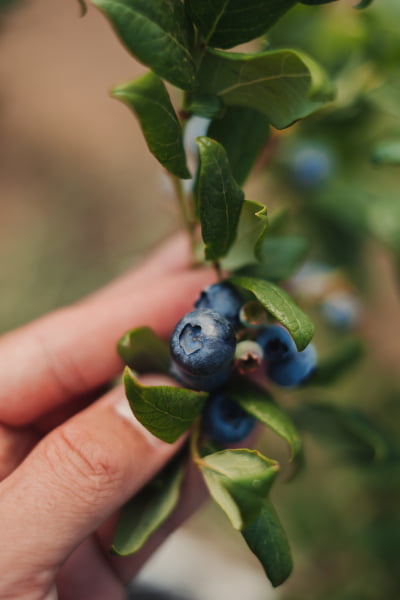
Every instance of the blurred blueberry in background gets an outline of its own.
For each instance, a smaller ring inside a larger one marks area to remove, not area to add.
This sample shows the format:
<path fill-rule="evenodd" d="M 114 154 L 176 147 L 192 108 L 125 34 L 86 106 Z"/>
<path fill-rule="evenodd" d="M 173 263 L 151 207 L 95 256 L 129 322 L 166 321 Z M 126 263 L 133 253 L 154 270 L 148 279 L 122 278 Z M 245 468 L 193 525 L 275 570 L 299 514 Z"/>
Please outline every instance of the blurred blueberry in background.
<path fill-rule="evenodd" d="M 331 149 L 324 144 L 315 142 L 316 143 L 305 143 L 296 147 L 289 159 L 289 169 L 291 178 L 293 183 L 305 188 L 314 188 L 319 186 L 329 179 L 335 171 L 335 160 Z"/>
<path fill-rule="evenodd" d="M 203 431 L 214 441 L 222 443 L 232 443 L 239 442 L 249 434 L 255 425 L 255 418 L 248 414 L 237 404 L 222 392 L 210 395 L 204 411 L 203 420 Z"/>

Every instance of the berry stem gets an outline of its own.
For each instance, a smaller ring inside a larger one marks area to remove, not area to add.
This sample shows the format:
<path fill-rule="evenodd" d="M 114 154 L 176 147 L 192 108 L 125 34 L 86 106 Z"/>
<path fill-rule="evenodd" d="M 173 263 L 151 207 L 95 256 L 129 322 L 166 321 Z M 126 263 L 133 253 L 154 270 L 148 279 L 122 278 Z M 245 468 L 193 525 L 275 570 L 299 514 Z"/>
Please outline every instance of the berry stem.
<path fill-rule="evenodd" d="M 221 266 L 219 261 L 217 260 L 213 262 L 213 266 L 216 272 L 217 278 L 217 279 L 220 283 L 223 279 L 223 276 Z"/>
<path fill-rule="evenodd" d="M 198 418 L 192 427 L 189 444 L 190 452 L 192 459 L 195 464 L 198 464 L 201 459 L 199 453 L 198 449 L 200 434 L 200 419 Z"/>
<path fill-rule="evenodd" d="M 194 256 L 195 243 L 196 243 L 195 236 L 195 229 L 196 225 L 193 219 L 188 206 L 184 192 L 181 179 L 171 173 L 170 176 L 178 203 L 179 209 L 184 227 L 189 237 L 190 242 L 193 256 Z"/>

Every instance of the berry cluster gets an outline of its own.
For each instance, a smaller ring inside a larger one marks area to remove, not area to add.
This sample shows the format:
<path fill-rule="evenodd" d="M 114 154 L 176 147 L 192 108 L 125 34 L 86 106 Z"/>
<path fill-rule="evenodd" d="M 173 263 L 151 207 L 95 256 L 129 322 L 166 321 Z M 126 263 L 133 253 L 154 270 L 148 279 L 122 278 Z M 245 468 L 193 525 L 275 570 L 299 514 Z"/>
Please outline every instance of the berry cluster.
<path fill-rule="evenodd" d="M 316 365 L 316 352 L 313 344 L 309 344 L 303 351 L 299 352 L 290 334 L 283 326 L 276 324 L 265 325 L 265 321 L 251 326 L 244 315 L 244 301 L 238 290 L 229 283 L 221 282 L 210 286 L 203 291 L 195 304 L 195 309 L 184 316 L 176 326 L 171 337 L 170 346 L 172 361 L 171 373 L 181 383 L 188 388 L 210 392 L 203 417 L 203 430 L 214 441 L 224 443 L 238 442 L 249 434 L 256 420 L 229 398 L 224 389 L 234 369 L 243 374 L 256 369 L 262 364 L 266 363 L 266 374 L 271 381 L 283 387 L 291 387 L 300 385 L 311 375 Z"/>

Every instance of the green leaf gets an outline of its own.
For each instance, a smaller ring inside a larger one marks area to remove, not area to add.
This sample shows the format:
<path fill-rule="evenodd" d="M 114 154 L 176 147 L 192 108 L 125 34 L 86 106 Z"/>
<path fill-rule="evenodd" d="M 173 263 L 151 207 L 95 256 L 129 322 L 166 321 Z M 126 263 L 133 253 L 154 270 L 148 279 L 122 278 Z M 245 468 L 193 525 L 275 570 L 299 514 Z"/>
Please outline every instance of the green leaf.
<path fill-rule="evenodd" d="M 339 0 L 299 0 L 301 4 L 309 5 L 313 6 L 325 4 L 338 1 Z"/>
<path fill-rule="evenodd" d="M 244 107 L 228 107 L 222 118 L 215 118 L 210 125 L 207 133 L 208 137 L 212 138 L 219 142 L 225 148 L 231 167 L 233 175 L 238 183 L 242 185 L 246 179 L 267 140 L 270 130 L 268 120 L 266 116 L 255 110 Z"/>
<path fill-rule="evenodd" d="M 188 179 L 191 175 L 187 167 L 182 138 L 182 130 L 165 86 L 158 76 L 151 72 L 136 80 L 116 87 L 112 91 L 112 96 L 122 101 L 135 113 L 139 120 L 145 138 L 151 152 L 164 167 L 179 178 Z"/>
<path fill-rule="evenodd" d="M 302 447 L 301 437 L 289 415 L 279 406 L 275 403 L 269 392 L 249 380 L 242 378 L 236 378 L 228 387 L 228 395 L 247 412 L 252 415 L 282 438 L 288 443 L 291 453 L 291 460 L 299 457 Z"/>
<path fill-rule="evenodd" d="M 259 264 L 246 268 L 242 274 L 267 279 L 277 282 L 285 280 L 294 274 L 304 260 L 309 248 L 309 240 L 304 237 L 296 235 L 270 235 L 270 230 L 259 246 Z"/>
<path fill-rule="evenodd" d="M 286 327 L 292 336 L 299 351 L 303 350 L 307 346 L 311 340 L 314 332 L 314 325 L 308 316 L 298 307 L 287 293 L 281 288 L 270 282 L 250 277 L 233 277 L 228 280 L 234 285 L 241 287 L 248 290 L 254 294 L 259 302 L 265 307 L 274 318 Z"/>
<path fill-rule="evenodd" d="M 246 528 L 242 532 L 244 538 L 250 549 L 257 557 L 260 561 L 268 578 L 274 587 L 278 586 L 284 582 L 290 575 L 293 567 L 291 553 L 287 537 L 276 512 L 270 501 L 266 499 L 258 517 Z"/>
<path fill-rule="evenodd" d="M 400 250 L 400 204 L 398 200 L 398 193 L 396 189 L 385 192 L 385 194 L 373 197 L 374 203 L 370 202 L 367 208 L 366 217 L 367 215 L 367 230 L 377 239 L 387 246 L 399 256 Z M 369 199 L 368 193 L 365 198 Z"/>
<path fill-rule="evenodd" d="M 255 450 L 241 449 L 231 449 L 217 452 L 197 459 L 197 463 L 203 475 L 211 495 L 215 501 L 227 515 L 235 529 L 241 530 L 257 516 L 279 470 L 278 463 L 265 457 Z"/>
<path fill-rule="evenodd" d="M 208 394 L 204 392 L 196 392 L 188 389 L 165 386 L 145 386 L 139 383 L 130 369 L 126 367 L 124 374 L 125 391 L 132 410 L 137 419 L 154 435 L 165 442 L 172 443 L 178 439 L 183 433 L 189 429 L 197 415 L 201 412 Z"/>
<path fill-rule="evenodd" d="M 4 11 L 8 10 L 18 3 L 19 0 L 0 0 L 0 17 L 1 15 L 2 17 L 1 13 Z"/>
<path fill-rule="evenodd" d="M 240 106 L 254 109 L 265 115 L 269 123 L 279 129 L 287 127 L 297 120 L 309 115 L 328 101 L 333 99 L 333 89 L 323 70 L 315 61 L 305 54 L 294 50 L 278 50 L 251 54 L 231 53 L 219 51 L 208 51 L 203 59 L 199 72 L 199 86 L 197 91 L 200 95 L 207 94 L 217 95 L 228 106 Z"/>
<path fill-rule="evenodd" d="M 227 254 L 235 239 L 241 210 L 244 199 L 244 194 L 234 179 L 225 150 L 219 143 L 207 137 L 198 137 L 197 141 L 200 158 L 200 163 L 196 186 L 196 197 L 205 248 L 206 259 L 216 261 Z"/>
<path fill-rule="evenodd" d="M 149 538 L 170 515 L 177 504 L 184 472 L 184 468 L 181 456 L 172 461 L 123 507 L 118 522 L 113 541 L 112 550 L 115 554 L 122 556 L 131 555 L 139 550 Z"/>
<path fill-rule="evenodd" d="M 265 206 L 256 202 L 245 200 L 242 206 L 235 242 L 231 249 L 222 262 L 222 267 L 230 272 L 249 264 L 256 263 L 258 250 L 267 232 L 268 226 L 267 210 Z"/>
<path fill-rule="evenodd" d="M 359 9 L 363 9 L 368 7 L 372 4 L 373 0 L 362 0 L 357 4 L 356 4 L 354 8 Z"/>
<path fill-rule="evenodd" d="M 325 219 L 329 222 L 340 225 L 354 237 L 358 235 L 364 235 L 368 227 L 368 207 L 377 204 L 377 199 L 370 192 L 361 188 L 360 183 L 352 175 L 350 179 L 337 180 L 330 185 L 321 190 L 319 193 L 309 197 L 309 209 Z"/>
<path fill-rule="evenodd" d="M 87 12 L 87 6 L 84 0 L 78 0 L 79 6 L 80 6 L 81 14 L 82 18 Z"/>
<path fill-rule="evenodd" d="M 354 174 L 350 174 L 347 178 L 334 182 L 319 193 L 307 199 L 307 207 L 318 220 L 318 227 L 324 227 L 324 241 L 330 240 L 329 235 L 334 233 L 333 243 L 334 259 L 339 255 L 344 264 L 350 260 L 357 249 L 357 242 L 362 241 L 366 235 L 371 235 L 397 253 L 400 251 L 400 206 L 397 193 L 386 187 L 378 192 L 378 188 L 374 189 L 367 182 L 354 178 Z M 342 233 L 343 239 L 335 239 Z M 347 240 L 348 247 L 343 246 Z"/>
<path fill-rule="evenodd" d="M 129 331 L 119 340 L 117 347 L 118 352 L 124 363 L 136 371 L 140 372 L 169 373 L 170 363 L 170 357 L 168 345 L 162 340 L 148 327 L 140 327 Z"/>
<path fill-rule="evenodd" d="M 192 89 L 195 82 L 194 65 L 191 50 L 192 29 L 187 19 L 183 5 L 180 0 L 108 0 L 91 0 L 108 18 L 120 39 L 130 53 L 160 76 L 179 88 L 186 90 Z"/>
<path fill-rule="evenodd" d="M 269 235 L 273 234 L 275 235 L 283 233 L 285 230 L 287 225 L 290 221 L 290 212 L 288 208 L 284 207 L 285 208 L 275 209 L 269 219 Z"/>
<path fill-rule="evenodd" d="M 379 165 L 383 165 L 387 164 L 392 165 L 400 165 L 400 140 L 393 140 L 380 143 L 374 150 L 371 158 L 374 163 Z"/>
<path fill-rule="evenodd" d="M 348 371 L 353 369 L 356 362 L 358 362 L 363 354 L 363 347 L 361 341 L 356 338 L 351 338 L 344 343 L 334 352 L 326 358 L 319 361 L 316 369 L 304 385 L 326 385 L 334 382 Z"/>
<path fill-rule="evenodd" d="M 353 460 L 357 462 L 368 463 L 372 461 L 380 462 L 385 460 L 389 457 L 392 450 L 390 440 L 371 419 L 359 410 L 348 406 L 336 406 L 331 404 L 315 403 L 308 403 L 297 410 L 294 416 L 299 427 L 309 431 L 320 440 L 332 443 L 342 454 L 345 460 Z"/>
<path fill-rule="evenodd" d="M 368 101 L 372 102 L 380 110 L 397 119 L 400 119 L 400 83 L 398 75 L 398 68 L 390 71 L 385 77 L 383 83 L 369 92 L 366 97 Z"/>
<path fill-rule="evenodd" d="M 249 0 L 241 0 L 186 0 L 186 4 L 189 14 L 201 32 L 207 45 L 223 48 L 229 48 L 253 39 L 262 35 L 281 17 L 292 7 L 296 4 L 296 0 Z"/>
<path fill-rule="evenodd" d="M 220 99 L 215 95 L 205 95 L 201 96 L 196 96 L 190 104 L 188 105 L 187 110 L 189 113 L 205 118 L 210 119 L 216 117 L 221 117 L 226 112 L 226 108 Z"/>

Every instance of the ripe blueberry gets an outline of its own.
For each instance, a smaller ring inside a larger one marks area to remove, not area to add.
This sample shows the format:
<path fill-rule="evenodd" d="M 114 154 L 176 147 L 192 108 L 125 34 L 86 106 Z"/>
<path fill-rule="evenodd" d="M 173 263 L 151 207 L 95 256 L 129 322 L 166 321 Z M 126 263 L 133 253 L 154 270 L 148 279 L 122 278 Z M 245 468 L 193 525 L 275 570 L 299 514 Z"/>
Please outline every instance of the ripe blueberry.
<path fill-rule="evenodd" d="M 256 340 L 259 345 L 264 349 L 264 357 L 270 362 L 285 360 L 287 359 L 297 352 L 297 348 L 293 339 L 289 333 L 283 326 L 276 324 L 261 328 Z"/>
<path fill-rule="evenodd" d="M 209 309 L 217 311 L 235 326 L 239 325 L 239 312 L 242 305 L 243 301 L 238 291 L 230 284 L 226 282 L 212 284 L 201 292 L 200 296 L 195 303 L 195 307 L 198 309 Z"/>
<path fill-rule="evenodd" d="M 247 436 L 251 431 L 255 424 L 255 418 L 248 414 L 237 404 L 221 392 L 210 395 L 203 414 L 203 431 L 214 441 L 222 443 L 233 443 L 238 442 Z"/>
<path fill-rule="evenodd" d="M 360 314 L 360 305 L 356 297 L 351 293 L 344 291 L 338 291 L 327 295 L 322 302 L 319 307 L 322 314 L 331 325 L 340 329 L 349 329 L 357 325 Z"/>
<path fill-rule="evenodd" d="M 294 182 L 304 188 L 313 188 L 318 186 L 329 178 L 334 168 L 334 161 L 331 150 L 321 144 L 309 144 L 301 147 L 296 150 L 291 158 L 290 171 Z"/>
<path fill-rule="evenodd" d="M 235 332 L 229 321 L 216 311 L 208 310 L 194 310 L 183 317 L 177 324 L 171 337 L 170 346 L 172 361 L 172 374 L 183 384 L 194 389 L 209 391 L 213 390 L 225 383 L 229 376 L 236 346 Z"/>
<path fill-rule="evenodd" d="M 274 382 L 283 387 L 292 387 L 297 386 L 305 382 L 315 370 L 317 361 L 317 356 L 315 347 L 311 342 L 303 351 L 294 353 L 285 360 L 273 361 L 269 362 L 267 366 L 267 372 L 270 379 Z"/>

